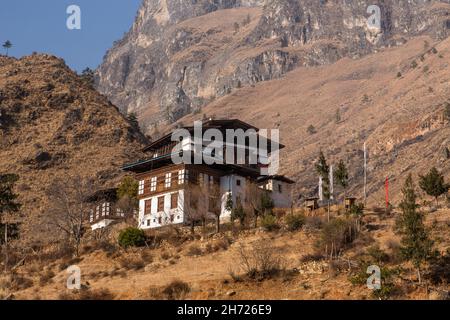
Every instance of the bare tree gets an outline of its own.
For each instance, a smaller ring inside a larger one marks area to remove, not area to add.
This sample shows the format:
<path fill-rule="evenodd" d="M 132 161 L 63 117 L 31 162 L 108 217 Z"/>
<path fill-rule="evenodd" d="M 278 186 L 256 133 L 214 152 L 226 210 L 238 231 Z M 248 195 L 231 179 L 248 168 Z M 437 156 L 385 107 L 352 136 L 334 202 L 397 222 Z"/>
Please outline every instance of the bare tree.
<path fill-rule="evenodd" d="M 249 212 L 253 216 L 254 220 L 254 227 L 257 228 L 258 218 L 271 213 L 274 206 L 273 201 L 270 196 L 269 191 L 263 189 L 259 187 L 256 183 L 248 181 L 246 184 L 245 193 L 245 200 L 244 205 L 245 211 Z"/>
<path fill-rule="evenodd" d="M 257 227 L 258 218 L 264 213 L 261 207 L 261 200 L 263 189 L 259 188 L 257 184 L 253 183 L 254 182 L 247 181 L 245 188 L 245 196 L 244 207 L 247 212 L 251 213 L 254 219 L 254 227 Z"/>
<path fill-rule="evenodd" d="M 205 223 L 206 219 L 207 209 L 207 204 L 203 186 L 197 183 L 189 182 L 184 191 L 184 202 L 180 208 L 184 215 L 186 223 L 190 225 L 191 229 L 191 233 L 194 233 L 194 229 L 195 225 L 199 222 Z"/>
<path fill-rule="evenodd" d="M 220 186 L 217 184 L 214 184 L 210 185 L 208 190 L 209 212 L 210 212 L 215 216 L 216 222 L 216 233 L 220 233 L 220 227 L 221 205 L 221 197 Z"/>
<path fill-rule="evenodd" d="M 45 215 L 45 222 L 48 226 L 61 234 L 65 235 L 74 249 L 77 256 L 79 255 L 79 249 L 82 238 L 85 233 L 87 221 L 94 205 L 86 203 L 86 200 L 92 193 L 94 189 L 94 184 L 92 180 L 82 178 L 77 176 L 65 178 L 61 178 L 54 181 L 47 191 L 49 202 L 49 206 L 48 211 Z"/>

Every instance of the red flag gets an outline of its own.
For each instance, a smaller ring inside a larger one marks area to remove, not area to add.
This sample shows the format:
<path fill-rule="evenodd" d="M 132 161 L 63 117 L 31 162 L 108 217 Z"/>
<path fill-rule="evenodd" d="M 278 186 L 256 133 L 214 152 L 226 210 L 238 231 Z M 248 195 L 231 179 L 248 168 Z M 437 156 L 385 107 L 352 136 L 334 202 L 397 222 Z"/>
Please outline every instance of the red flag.
<path fill-rule="evenodd" d="M 389 208 L 389 179 L 390 178 L 386 177 L 385 185 L 386 197 L 386 208 Z"/>

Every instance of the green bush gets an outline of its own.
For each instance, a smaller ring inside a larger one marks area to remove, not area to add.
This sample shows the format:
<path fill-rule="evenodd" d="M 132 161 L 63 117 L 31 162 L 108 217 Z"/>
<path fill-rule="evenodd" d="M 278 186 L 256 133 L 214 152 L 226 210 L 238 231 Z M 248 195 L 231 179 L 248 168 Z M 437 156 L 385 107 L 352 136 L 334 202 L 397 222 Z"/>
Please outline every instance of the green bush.
<path fill-rule="evenodd" d="M 288 229 L 290 231 L 295 231 L 300 229 L 305 223 L 305 216 L 303 215 L 294 215 L 292 214 L 287 216 L 285 221 Z"/>
<path fill-rule="evenodd" d="M 143 246 L 145 243 L 145 235 L 144 231 L 136 228 L 130 227 L 129 228 L 122 230 L 119 235 L 118 240 L 120 246 L 125 248 L 132 247 L 136 247 Z"/>
<path fill-rule="evenodd" d="M 268 214 L 264 216 L 261 221 L 261 225 L 265 230 L 270 232 L 278 229 L 279 227 L 276 217 L 270 214 Z"/>

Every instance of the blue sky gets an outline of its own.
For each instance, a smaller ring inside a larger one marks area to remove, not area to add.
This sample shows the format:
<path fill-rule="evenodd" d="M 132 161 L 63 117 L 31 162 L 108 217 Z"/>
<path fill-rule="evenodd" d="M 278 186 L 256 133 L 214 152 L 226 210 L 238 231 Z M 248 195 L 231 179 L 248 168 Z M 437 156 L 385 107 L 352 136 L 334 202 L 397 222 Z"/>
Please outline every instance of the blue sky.
<path fill-rule="evenodd" d="M 129 29 L 133 22 L 140 4 L 142 0 L 5 0 L 0 0 L 0 41 L 2 45 L 7 39 L 13 43 L 13 47 L 10 51 L 10 55 L 17 57 L 30 54 L 35 51 L 49 53 L 63 58 L 72 69 L 80 71 L 87 67 L 94 69 L 100 64 L 105 53 L 112 45 L 114 41 L 120 39 Z M 66 12 L 68 5 L 78 5 L 81 10 L 81 30 L 69 30 L 65 24 L 69 16 Z"/>

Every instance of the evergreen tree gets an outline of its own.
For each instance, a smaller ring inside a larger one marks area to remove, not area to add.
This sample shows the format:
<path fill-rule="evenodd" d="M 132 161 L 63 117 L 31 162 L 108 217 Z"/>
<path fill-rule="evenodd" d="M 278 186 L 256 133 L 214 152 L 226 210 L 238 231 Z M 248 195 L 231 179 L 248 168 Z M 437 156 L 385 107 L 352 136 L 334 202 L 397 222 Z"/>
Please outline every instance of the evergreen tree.
<path fill-rule="evenodd" d="M 336 181 L 344 190 L 344 198 L 345 200 L 346 193 L 346 189 L 348 186 L 348 179 L 349 179 L 348 175 L 348 171 L 346 166 L 343 160 L 340 160 L 335 171 L 334 172 L 334 177 Z"/>
<path fill-rule="evenodd" d="M 21 206 L 17 201 L 18 196 L 14 193 L 13 189 L 15 184 L 19 178 L 16 174 L 0 174 L 0 222 L 4 219 L 3 226 L 4 230 L 5 262 L 5 270 L 7 270 L 8 264 L 8 223 L 6 219 L 6 215 L 9 214 L 17 213 Z"/>
<path fill-rule="evenodd" d="M 396 222 L 396 229 L 401 236 L 401 253 L 407 260 L 411 261 L 417 270 L 419 281 L 421 283 L 421 266 L 432 257 L 432 250 L 433 242 L 429 237 L 423 221 L 423 214 L 418 211 L 419 207 L 416 202 L 417 198 L 413 181 L 412 176 L 409 175 L 402 189 L 403 195 L 403 199 L 399 206 L 403 213 L 398 218 Z"/>
<path fill-rule="evenodd" d="M 443 175 L 434 167 L 424 176 L 420 175 L 419 187 L 429 195 L 434 197 L 436 201 L 436 205 L 438 205 L 438 197 L 446 193 L 449 189 L 450 185 L 445 183 Z"/>
<path fill-rule="evenodd" d="M 134 128 L 137 129 L 139 128 L 139 124 L 137 116 L 135 113 L 130 113 L 127 115 L 127 119 Z"/>
<path fill-rule="evenodd" d="M 82 80 L 84 81 L 91 86 L 93 86 L 95 82 L 95 78 L 93 69 L 87 68 L 82 71 L 81 76 Z"/>
<path fill-rule="evenodd" d="M 3 44 L 3 48 L 5 48 L 6 52 L 6 56 L 8 56 L 9 49 L 13 46 L 11 42 L 8 40 Z"/>

